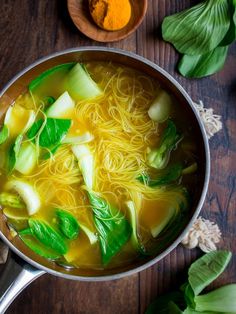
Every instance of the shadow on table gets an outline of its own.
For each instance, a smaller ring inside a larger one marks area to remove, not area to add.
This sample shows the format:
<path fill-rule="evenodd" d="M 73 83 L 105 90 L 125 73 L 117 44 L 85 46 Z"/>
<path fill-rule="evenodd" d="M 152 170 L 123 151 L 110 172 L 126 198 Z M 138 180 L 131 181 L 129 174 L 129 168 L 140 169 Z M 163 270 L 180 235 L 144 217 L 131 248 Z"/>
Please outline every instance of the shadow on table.
<path fill-rule="evenodd" d="M 67 0 L 58 0 L 57 3 L 58 16 L 62 21 L 67 28 L 69 28 L 70 32 L 74 33 L 78 33 L 78 30 L 71 19 L 71 18 L 68 11 L 67 4 Z"/>

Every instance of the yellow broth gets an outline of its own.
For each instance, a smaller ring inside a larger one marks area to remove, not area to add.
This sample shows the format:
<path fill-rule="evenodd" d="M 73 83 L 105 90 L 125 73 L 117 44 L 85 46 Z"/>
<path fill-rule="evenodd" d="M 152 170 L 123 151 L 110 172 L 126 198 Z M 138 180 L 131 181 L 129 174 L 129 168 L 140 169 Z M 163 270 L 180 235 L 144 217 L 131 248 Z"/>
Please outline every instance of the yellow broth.
<path fill-rule="evenodd" d="M 151 227 L 162 222 L 169 210 L 170 205 L 168 200 L 163 199 L 165 190 L 160 201 L 157 193 L 155 197 L 155 189 L 149 188 L 147 193 L 143 192 L 145 189 L 144 185 L 137 180 L 137 175 L 146 169 L 147 148 L 158 146 L 163 126 L 153 122 L 148 116 L 147 112 L 151 103 L 158 93 L 159 85 L 155 80 L 129 68 L 114 64 L 91 62 L 86 67 L 91 76 L 104 92 L 102 97 L 77 102 L 75 110 L 68 113 L 63 117 L 72 119 L 72 125 L 69 131 L 69 136 L 81 135 L 86 131 L 92 132 L 94 139 L 89 144 L 95 159 L 95 191 L 100 193 L 107 201 L 115 206 L 130 219 L 125 202 L 133 199 L 138 208 L 137 217 L 139 240 L 144 249 L 156 246 L 162 239 L 153 239 L 150 231 Z M 62 144 L 51 160 L 39 159 L 37 165 L 29 175 L 23 175 L 15 170 L 10 174 L 6 174 L 4 161 L 7 157 L 9 146 L 24 127 L 27 120 L 20 108 L 33 109 L 38 118 L 42 117 L 42 112 L 45 108 L 43 103 L 39 101 L 40 93 L 45 94 L 45 90 L 41 89 L 38 95 L 27 93 L 19 96 L 13 105 L 19 108 L 20 115 L 14 117 L 9 143 L 0 145 L 1 169 L 0 191 L 3 191 L 7 181 L 16 178 L 22 179 L 32 184 L 39 193 L 41 200 L 41 206 L 39 211 L 31 217 L 43 220 L 57 229 L 58 225 L 55 215 L 56 208 L 67 210 L 81 223 L 85 225 L 96 234 L 97 230 L 94 223 L 93 212 L 87 196 L 82 175 L 79 169 L 77 160 L 72 152 L 69 144 Z M 101 253 L 99 241 L 92 245 L 81 229 L 77 239 L 68 241 L 69 251 L 59 261 L 76 267 L 100 269 L 107 267 L 111 268 L 129 264 L 140 255 L 130 239 L 112 259 L 108 265 L 104 266 L 101 261 Z M 178 112 L 178 104 L 174 103 L 170 116 L 183 136 L 182 141 L 171 154 L 170 164 L 180 161 L 187 165 L 197 160 L 196 150 L 190 124 Z M 62 77 L 53 77 L 47 84 L 47 89 L 51 90 L 50 96 L 57 98 L 63 81 Z M 190 177 L 183 177 L 181 183 L 188 189 L 190 196 L 198 176 L 195 174 Z M 8 223 L 17 230 L 21 230 L 27 227 L 27 220 L 8 219 Z M 10 208 L 12 215 L 19 215 L 19 209 Z M 190 150 L 183 149 L 183 144 L 191 146 Z M 126 163 L 131 169 L 126 175 Z M 26 209 L 21 209 L 22 214 L 28 215 Z M 137 152 L 137 156 L 130 156 L 132 151 Z M 120 142 L 115 142 L 117 137 L 121 137 Z M 137 114 L 143 119 L 135 119 Z M 143 138 L 139 135 L 143 129 Z M 132 122 L 132 128 L 128 125 Z M 118 111 L 120 107 L 122 111 Z"/>

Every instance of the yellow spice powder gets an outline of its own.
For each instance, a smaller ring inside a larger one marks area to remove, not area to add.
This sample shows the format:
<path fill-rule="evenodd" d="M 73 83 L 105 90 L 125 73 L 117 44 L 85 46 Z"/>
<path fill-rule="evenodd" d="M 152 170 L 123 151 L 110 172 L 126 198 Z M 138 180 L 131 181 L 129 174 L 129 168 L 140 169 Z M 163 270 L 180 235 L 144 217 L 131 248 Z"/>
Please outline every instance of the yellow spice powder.
<path fill-rule="evenodd" d="M 89 0 L 89 8 L 93 19 L 97 25 L 106 30 L 115 31 L 121 29 L 126 26 L 130 19 L 131 15 L 131 5 L 129 0 Z"/>

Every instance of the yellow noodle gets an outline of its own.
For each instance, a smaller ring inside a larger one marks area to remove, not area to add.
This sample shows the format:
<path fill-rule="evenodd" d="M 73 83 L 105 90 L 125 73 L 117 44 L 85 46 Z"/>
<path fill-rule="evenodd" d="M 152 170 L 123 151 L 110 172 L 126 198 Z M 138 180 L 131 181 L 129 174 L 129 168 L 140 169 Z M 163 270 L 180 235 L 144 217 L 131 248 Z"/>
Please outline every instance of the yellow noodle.
<path fill-rule="evenodd" d="M 100 84 L 104 94 L 94 100 L 82 100 L 77 103 L 75 112 L 77 120 L 93 134 L 95 139 L 89 145 L 94 155 L 95 163 L 95 190 L 114 202 L 120 210 L 122 201 L 132 198 L 136 195 L 140 195 L 144 198 L 151 199 L 157 199 L 162 197 L 162 192 L 145 186 L 136 179 L 146 168 L 146 160 L 147 148 L 153 144 L 153 139 L 158 137 L 158 126 L 149 117 L 147 113 L 151 102 L 160 87 L 149 78 L 126 69 L 109 64 L 105 67 L 99 64 L 91 70 L 92 76 L 96 81 L 96 76 L 102 80 Z M 73 211 L 85 211 L 87 202 L 86 193 L 81 174 L 78 167 L 78 163 L 69 146 L 63 144 L 50 159 L 39 162 L 33 174 L 28 176 L 46 203 L 50 203 L 54 206 L 64 208 Z M 35 108 L 35 102 L 32 96 L 20 99 L 21 103 L 28 100 L 28 108 Z M 46 124 L 46 118 L 42 110 L 45 103 L 41 103 L 37 111 L 37 115 L 43 116 Z M 91 64 L 87 64 L 88 72 Z M 38 136 L 36 142 L 38 148 Z"/>
<path fill-rule="evenodd" d="M 141 172 L 145 170 L 146 152 L 148 146 L 152 144 L 152 139 L 154 135 L 158 136 L 157 124 L 150 119 L 147 113 L 150 103 L 155 95 L 154 91 L 159 89 L 151 79 L 128 71 L 120 67 L 116 72 L 110 64 L 109 70 L 112 74 L 107 81 L 104 79 L 101 85 L 105 92 L 103 97 L 98 98 L 96 103 L 87 101 L 81 101 L 77 103 L 76 110 L 77 118 L 85 124 L 89 126 L 96 140 L 89 144 L 95 156 L 96 171 L 95 180 L 95 190 L 107 194 L 109 190 L 117 196 L 125 195 L 129 199 L 131 191 L 144 194 L 144 197 L 153 199 L 158 198 L 159 192 L 140 183 L 137 179 Z M 108 72 L 107 68 L 99 67 L 101 77 L 104 72 Z M 120 200 L 117 200 L 118 205 Z"/>

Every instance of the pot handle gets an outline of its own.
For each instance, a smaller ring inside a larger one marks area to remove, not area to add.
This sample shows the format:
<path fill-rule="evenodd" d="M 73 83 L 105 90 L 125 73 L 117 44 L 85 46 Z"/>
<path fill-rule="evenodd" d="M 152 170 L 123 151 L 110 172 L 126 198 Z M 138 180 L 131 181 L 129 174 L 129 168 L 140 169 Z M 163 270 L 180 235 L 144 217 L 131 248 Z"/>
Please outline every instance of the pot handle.
<path fill-rule="evenodd" d="M 45 273 L 44 271 L 38 269 L 23 261 L 18 257 L 14 254 L 10 252 L 7 263 L 1 276 L 0 277 L 0 313 L 3 314 L 7 309 L 13 301 L 19 294 L 23 289 L 36 279 Z"/>

